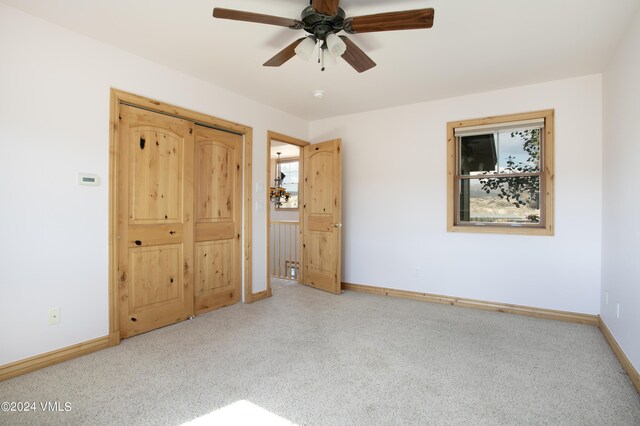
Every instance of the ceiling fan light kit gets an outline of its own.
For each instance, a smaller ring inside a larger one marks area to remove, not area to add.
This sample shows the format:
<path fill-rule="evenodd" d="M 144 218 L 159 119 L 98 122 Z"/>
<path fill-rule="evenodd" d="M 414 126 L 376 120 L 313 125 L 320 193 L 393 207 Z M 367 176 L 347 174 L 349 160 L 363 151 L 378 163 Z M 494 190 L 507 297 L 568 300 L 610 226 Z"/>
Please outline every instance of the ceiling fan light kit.
<path fill-rule="evenodd" d="M 279 67 L 293 57 L 297 55 L 306 60 L 312 56 L 317 44 L 319 44 L 319 62 L 324 72 L 325 53 L 329 54 L 328 58 L 333 61 L 336 57 L 341 57 L 357 71 L 361 73 L 376 66 L 375 62 L 370 58 L 348 38 L 336 35 L 342 31 L 352 34 L 360 33 L 431 28 L 433 26 L 434 12 L 433 8 L 383 13 L 347 18 L 343 9 L 339 7 L 339 0 L 312 0 L 310 5 L 303 9 L 300 20 L 286 18 L 249 12 L 220 8 L 214 8 L 212 15 L 216 18 L 258 23 L 287 27 L 294 30 L 303 30 L 309 34 L 307 37 L 296 40 L 265 63 L 264 66 Z"/>

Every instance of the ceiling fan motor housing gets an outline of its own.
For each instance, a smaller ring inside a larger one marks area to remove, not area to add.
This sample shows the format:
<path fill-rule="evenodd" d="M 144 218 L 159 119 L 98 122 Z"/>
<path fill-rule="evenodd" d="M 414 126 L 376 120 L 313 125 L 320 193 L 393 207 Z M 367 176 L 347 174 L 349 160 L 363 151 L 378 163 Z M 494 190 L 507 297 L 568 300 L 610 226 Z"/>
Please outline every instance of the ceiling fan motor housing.
<path fill-rule="evenodd" d="M 308 33 L 314 35 L 318 40 L 325 41 L 327 36 L 333 33 L 336 33 L 342 30 L 346 15 L 343 9 L 339 7 L 336 14 L 332 16 L 323 15 L 317 12 L 310 6 L 302 10 L 301 19 L 304 25 L 304 30 Z"/>

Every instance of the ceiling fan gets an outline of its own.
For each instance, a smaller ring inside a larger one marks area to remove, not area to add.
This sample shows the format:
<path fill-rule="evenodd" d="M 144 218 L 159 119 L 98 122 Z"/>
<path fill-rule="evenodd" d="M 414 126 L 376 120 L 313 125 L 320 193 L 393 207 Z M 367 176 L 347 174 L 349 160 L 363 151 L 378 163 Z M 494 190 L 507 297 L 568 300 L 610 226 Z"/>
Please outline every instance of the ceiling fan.
<path fill-rule="evenodd" d="M 335 35 L 342 31 L 351 34 L 374 32 L 432 28 L 434 16 L 434 8 L 402 11 L 383 13 L 347 18 L 343 9 L 339 7 L 339 0 L 312 0 L 309 6 L 302 11 L 300 20 L 223 8 L 214 8 L 213 17 L 217 18 L 266 24 L 287 27 L 294 30 L 303 29 L 309 35 L 295 41 L 267 61 L 263 66 L 279 67 L 297 54 L 306 60 L 310 58 L 317 44 L 319 44 L 319 61 L 324 72 L 325 52 L 331 59 L 340 56 L 356 70 L 361 73 L 375 67 L 376 63 L 348 38 Z"/>

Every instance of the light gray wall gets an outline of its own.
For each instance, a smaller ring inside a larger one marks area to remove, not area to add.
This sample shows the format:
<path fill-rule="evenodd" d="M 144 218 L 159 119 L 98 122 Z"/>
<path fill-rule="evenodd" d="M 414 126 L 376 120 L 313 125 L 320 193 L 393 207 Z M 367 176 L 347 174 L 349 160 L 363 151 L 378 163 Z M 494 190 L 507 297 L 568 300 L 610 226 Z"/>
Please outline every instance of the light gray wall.
<path fill-rule="evenodd" d="M 601 74 L 582 77 L 328 119 L 311 122 L 310 137 L 313 142 L 343 137 L 343 279 L 347 282 L 592 314 L 600 312 L 602 158 L 602 117 Z M 446 123 L 450 121 L 547 109 L 555 108 L 555 219 L 556 231 L 554 236 L 533 236 L 450 233 L 446 231 L 447 180 L 446 159 Z"/>
<path fill-rule="evenodd" d="M 603 261 L 601 316 L 624 351 L 636 368 L 640 371 L 640 227 L 638 217 L 640 210 L 640 199 L 638 195 L 638 162 L 640 158 L 640 10 L 635 16 L 603 76 L 604 108 L 604 128 L 603 231 L 602 257 Z M 619 317 L 617 310 L 619 304 Z"/>

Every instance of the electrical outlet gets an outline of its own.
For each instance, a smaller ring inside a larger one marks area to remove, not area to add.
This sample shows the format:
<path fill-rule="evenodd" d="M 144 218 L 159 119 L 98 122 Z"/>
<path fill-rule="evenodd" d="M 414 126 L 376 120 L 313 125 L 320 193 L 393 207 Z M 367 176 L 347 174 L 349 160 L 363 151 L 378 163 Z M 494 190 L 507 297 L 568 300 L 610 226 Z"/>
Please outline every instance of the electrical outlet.
<path fill-rule="evenodd" d="M 608 305 L 609 299 L 609 294 L 607 290 L 605 293 L 605 304 Z"/>
<path fill-rule="evenodd" d="M 616 316 L 618 320 L 620 317 L 620 303 L 617 303 L 616 306 Z"/>
<path fill-rule="evenodd" d="M 55 325 L 60 323 L 60 308 L 51 308 L 50 310 L 49 308 L 48 319 L 48 324 L 51 325 Z"/>

